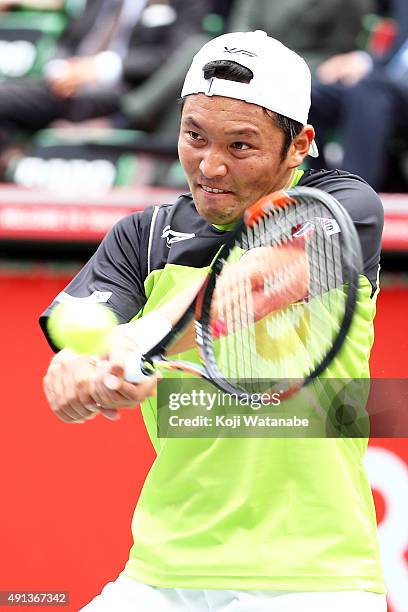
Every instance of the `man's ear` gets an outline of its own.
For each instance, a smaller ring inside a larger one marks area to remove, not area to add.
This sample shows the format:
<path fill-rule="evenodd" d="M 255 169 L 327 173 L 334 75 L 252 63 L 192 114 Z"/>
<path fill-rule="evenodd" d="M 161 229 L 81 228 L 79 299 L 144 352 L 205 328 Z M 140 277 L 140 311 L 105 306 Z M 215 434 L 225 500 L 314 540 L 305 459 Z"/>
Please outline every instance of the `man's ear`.
<path fill-rule="evenodd" d="M 289 167 L 294 168 L 298 167 L 302 163 L 304 159 L 308 154 L 310 146 L 315 136 L 315 132 L 313 126 L 309 125 L 305 125 L 302 129 L 300 133 L 295 137 L 291 144 L 289 148 L 288 155 Z"/>

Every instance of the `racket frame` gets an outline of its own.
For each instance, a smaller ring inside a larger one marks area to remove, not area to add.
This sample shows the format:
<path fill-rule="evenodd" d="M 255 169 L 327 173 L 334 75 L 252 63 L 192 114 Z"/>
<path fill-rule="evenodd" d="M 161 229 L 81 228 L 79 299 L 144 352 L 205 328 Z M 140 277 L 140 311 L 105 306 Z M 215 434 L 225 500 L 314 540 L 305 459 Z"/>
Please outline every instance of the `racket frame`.
<path fill-rule="evenodd" d="M 239 229 L 221 250 L 210 272 L 202 298 L 202 307 L 200 312 L 196 312 L 197 321 L 196 328 L 197 339 L 208 376 L 216 386 L 225 392 L 242 396 L 250 396 L 251 394 L 230 383 L 222 374 L 217 365 L 213 347 L 213 337 L 209 315 L 213 291 L 224 262 L 242 229 L 243 224 L 252 225 L 256 223 L 263 214 L 267 214 L 274 207 L 278 208 L 296 203 L 299 199 L 311 197 L 318 200 L 337 222 L 341 231 L 343 245 L 342 254 L 344 281 L 348 288 L 345 305 L 344 316 L 336 336 L 330 348 L 315 369 L 303 379 L 294 381 L 292 387 L 280 393 L 281 398 L 288 397 L 321 375 L 339 352 L 346 338 L 351 325 L 356 305 L 358 294 L 359 275 L 362 271 L 362 257 L 360 241 L 353 223 L 349 215 L 342 205 L 332 196 L 326 192 L 314 188 L 303 187 L 295 188 L 268 196 L 255 205 L 249 208 L 242 224 Z M 273 389 L 267 392 L 273 393 Z"/>
<path fill-rule="evenodd" d="M 224 377 L 217 365 L 213 347 L 213 335 L 210 316 L 212 297 L 217 279 L 221 272 L 227 258 L 245 227 L 254 225 L 262 217 L 273 209 L 290 205 L 308 197 L 317 200 L 337 222 L 342 236 L 342 257 L 344 281 L 348 288 L 343 319 L 335 339 L 318 366 L 302 380 L 293 381 L 293 387 L 280 393 L 282 398 L 291 395 L 302 387 L 307 385 L 324 371 L 341 349 L 351 325 L 357 301 L 359 276 L 362 271 L 361 245 L 354 225 L 346 210 L 333 196 L 321 190 L 308 187 L 300 187 L 274 193 L 263 198 L 247 210 L 243 219 L 233 231 L 215 259 L 207 278 L 193 302 L 168 334 L 164 338 L 141 357 L 141 371 L 147 376 L 152 374 L 156 367 L 161 367 L 170 370 L 180 370 L 208 380 L 223 392 L 243 397 L 250 397 L 251 393 L 233 384 Z M 180 361 L 167 360 L 165 351 L 177 338 L 194 317 L 196 343 L 203 365 Z"/>

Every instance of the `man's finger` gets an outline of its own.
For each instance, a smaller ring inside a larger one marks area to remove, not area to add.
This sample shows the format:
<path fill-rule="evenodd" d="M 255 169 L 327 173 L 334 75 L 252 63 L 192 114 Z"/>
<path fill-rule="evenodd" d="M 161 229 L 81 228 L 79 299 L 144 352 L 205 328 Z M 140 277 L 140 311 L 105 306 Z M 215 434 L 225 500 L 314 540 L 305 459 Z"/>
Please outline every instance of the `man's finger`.
<path fill-rule="evenodd" d="M 52 371 L 48 373 L 44 379 L 44 390 L 48 401 L 53 411 L 59 419 L 65 422 L 71 422 L 77 419 L 79 417 L 71 409 L 68 405 L 65 387 L 63 383 L 65 377 L 62 371 L 62 364 L 54 365 L 54 366 Z"/>
<path fill-rule="evenodd" d="M 65 404 L 64 409 L 75 418 L 76 417 L 83 421 L 93 414 L 95 407 L 89 395 L 87 394 L 84 402 L 81 401 L 78 388 L 77 380 L 78 372 L 77 368 L 73 369 L 65 364 L 62 365 L 64 371 L 63 382 L 65 393 Z"/>
<path fill-rule="evenodd" d="M 157 381 L 161 376 L 158 373 L 150 377 L 141 383 L 135 384 L 127 382 L 121 378 L 117 377 L 110 373 L 108 373 L 95 379 L 95 385 L 92 394 L 93 400 L 100 404 L 105 408 L 117 407 L 124 408 L 129 407 L 133 408 L 149 396 L 156 395 L 156 389 Z"/>
<path fill-rule="evenodd" d="M 101 414 L 106 418 L 109 420 L 113 420 L 113 421 L 117 420 L 121 417 L 120 416 L 117 409 L 106 408 L 100 407 L 99 409 Z"/>

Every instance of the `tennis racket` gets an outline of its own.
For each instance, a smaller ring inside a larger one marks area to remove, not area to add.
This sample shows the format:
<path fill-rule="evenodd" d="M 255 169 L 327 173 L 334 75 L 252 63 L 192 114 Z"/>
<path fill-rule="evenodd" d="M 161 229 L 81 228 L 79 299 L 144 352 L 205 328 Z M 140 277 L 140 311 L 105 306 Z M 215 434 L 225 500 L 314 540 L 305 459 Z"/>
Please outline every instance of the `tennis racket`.
<path fill-rule="evenodd" d="M 358 294 L 358 277 L 362 270 L 362 259 L 359 239 L 349 215 L 334 197 L 317 189 L 299 187 L 290 190 L 277 192 L 263 198 L 247 209 L 244 216 L 216 257 L 206 278 L 193 302 L 167 335 L 146 353 L 128 361 L 125 368 L 125 378 L 130 382 L 139 382 L 157 369 L 180 370 L 208 380 L 224 392 L 248 396 L 266 391 L 290 395 L 320 375 L 339 353 L 351 324 Z M 202 364 L 170 359 L 169 348 L 191 324 L 193 319 L 195 328 L 195 342 L 200 354 Z M 282 393 L 282 380 L 287 382 Z"/>

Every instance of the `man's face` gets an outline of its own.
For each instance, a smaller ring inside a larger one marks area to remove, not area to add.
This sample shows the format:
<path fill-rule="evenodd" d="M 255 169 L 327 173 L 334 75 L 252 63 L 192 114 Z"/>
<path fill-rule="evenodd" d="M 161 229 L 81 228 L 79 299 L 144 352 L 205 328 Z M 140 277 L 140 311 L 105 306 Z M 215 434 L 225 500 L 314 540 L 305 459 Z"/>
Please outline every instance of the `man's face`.
<path fill-rule="evenodd" d="M 290 180 L 292 168 L 298 165 L 287 155 L 285 160 L 281 162 L 281 153 L 284 137 L 282 130 L 275 126 L 272 118 L 259 106 L 234 99 L 217 96 L 208 97 L 202 93 L 187 96 L 182 114 L 179 141 L 179 157 L 186 174 L 196 207 L 200 215 L 210 223 L 223 225 L 239 219 L 247 208 L 261 197 L 286 186 Z"/>

